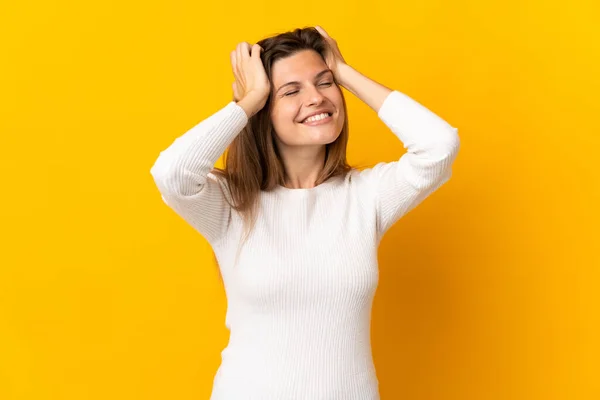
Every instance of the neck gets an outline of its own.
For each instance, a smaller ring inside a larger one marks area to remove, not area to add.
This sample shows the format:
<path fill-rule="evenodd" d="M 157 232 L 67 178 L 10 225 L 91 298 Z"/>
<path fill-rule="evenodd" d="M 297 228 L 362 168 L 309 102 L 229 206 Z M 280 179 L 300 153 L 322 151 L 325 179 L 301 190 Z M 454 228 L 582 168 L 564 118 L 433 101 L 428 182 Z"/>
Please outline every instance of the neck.
<path fill-rule="evenodd" d="M 314 187 L 318 177 L 322 172 L 324 165 L 326 150 L 325 145 L 321 145 L 315 148 L 314 146 L 291 150 L 288 147 L 287 151 L 280 151 L 282 155 L 286 178 L 285 183 L 285 187 L 292 188 L 310 188 Z"/>

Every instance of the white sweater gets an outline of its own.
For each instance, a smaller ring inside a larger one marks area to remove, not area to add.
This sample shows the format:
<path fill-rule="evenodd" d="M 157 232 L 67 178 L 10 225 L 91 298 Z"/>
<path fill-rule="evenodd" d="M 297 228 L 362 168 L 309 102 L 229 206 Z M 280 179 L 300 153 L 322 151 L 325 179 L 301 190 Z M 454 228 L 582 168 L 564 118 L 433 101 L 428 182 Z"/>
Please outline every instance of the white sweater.
<path fill-rule="evenodd" d="M 161 152 L 150 171 L 165 203 L 200 233 L 211 245 L 218 259 L 228 303 L 225 325 L 230 331 L 229 343 L 223 351 L 221 364 L 214 377 L 211 400 L 379 400 L 378 381 L 371 353 L 370 328 L 372 303 L 378 282 L 377 249 L 383 234 L 401 217 L 421 202 L 450 178 L 452 164 L 460 147 L 457 130 L 419 103 L 398 91 L 393 91 L 385 100 L 377 115 L 402 142 L 407 150 L 398 161 L 378 164 L 362 171 L 354 169 L 344 177 L 336 178 L 310 189 L 291 189 L 280 186 L 273 191 L 260 193 L 261 210 L 249 240 L 240 250 L 238 264 L 233 265 L 243 228 L 241 217 L 228 206 L 218 182 L 225 183 L 209 172 L 228 146 L 249 121 L 241 106 L 232 102 L 193 127 Z"/>

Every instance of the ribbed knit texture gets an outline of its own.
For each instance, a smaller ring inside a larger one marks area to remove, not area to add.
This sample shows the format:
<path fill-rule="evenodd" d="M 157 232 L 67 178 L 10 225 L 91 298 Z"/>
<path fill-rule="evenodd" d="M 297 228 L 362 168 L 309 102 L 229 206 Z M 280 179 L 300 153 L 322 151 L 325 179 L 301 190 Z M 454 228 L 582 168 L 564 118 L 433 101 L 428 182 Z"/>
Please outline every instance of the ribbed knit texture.
<path fill-rule="evenodd" d="M 371 168 L 351 172 L 310 189 L 291 189 L 280 186 L 271 192 L 261 192 L 259 217 L 247 243 L 240 249 L 237 264 L 233 265 L 243 231 L 242 219 L 228 204 L 219 185 L 227 185 L 210 172 L 219 158 L 249 120 L 240 106 L 233 101 L 193 127 L 162 151 L 150 170 L 165 203 L 193 227 L 210 243 L 219 261 L 228 303 L 225 323 L 230 332 L 229 344 L 222 352 L 222 362 L 214 377 L 211 400 L 379 400 L 378 381 L 371 353 L 370 328 L 372 303 L 378 283 L 377 248 L 384 233 L 398 220 L 448 180 L 459 148 L 458 130 L 405 94 L 393 90 L 385 100 L 378 113 L 379 118 L 403 143 L 407 151 L 395 162 L 381 162 Z"/>

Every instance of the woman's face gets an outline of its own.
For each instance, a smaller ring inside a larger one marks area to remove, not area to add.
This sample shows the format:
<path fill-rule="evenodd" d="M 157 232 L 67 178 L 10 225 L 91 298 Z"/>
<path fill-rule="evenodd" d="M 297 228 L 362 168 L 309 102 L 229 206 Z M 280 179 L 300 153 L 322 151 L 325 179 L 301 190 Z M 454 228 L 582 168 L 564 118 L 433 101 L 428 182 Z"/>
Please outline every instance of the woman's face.
<path fill-rule="evenodd" d="M 289 57 L 277 60 L 271 67 L 273 90 L 271 104 L 271 120 L 280 142 L 287 146 L 321 146 L 335 141 L 341 132 L 345 118 L 341 89 L 335 84 L 332 72 L 328 69 L 327 65 L 318 53 L 312 50 L 303 50 Z M 305 121 L 308 116 L 323 111 L 330 116 L 318 116 L 322 121 Z"/>

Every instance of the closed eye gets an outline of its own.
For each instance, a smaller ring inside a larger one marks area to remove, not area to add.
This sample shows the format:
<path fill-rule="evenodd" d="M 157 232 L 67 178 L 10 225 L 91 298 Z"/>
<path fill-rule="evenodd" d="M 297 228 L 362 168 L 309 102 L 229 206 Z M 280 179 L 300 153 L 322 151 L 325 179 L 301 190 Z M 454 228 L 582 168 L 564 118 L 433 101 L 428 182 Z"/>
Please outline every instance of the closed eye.
<path fill-rule="evenodd" d="M 318 86 L 323 86 L 328 87 L 332 85 L 334 83 L 332 82 L 326 82 L 322 83 Z M 298 90 L 293 90 L 295 91 L 291 91 L 284 94 L 284 96 L 286 96 L 294 94 L 298 92 Z"/>

